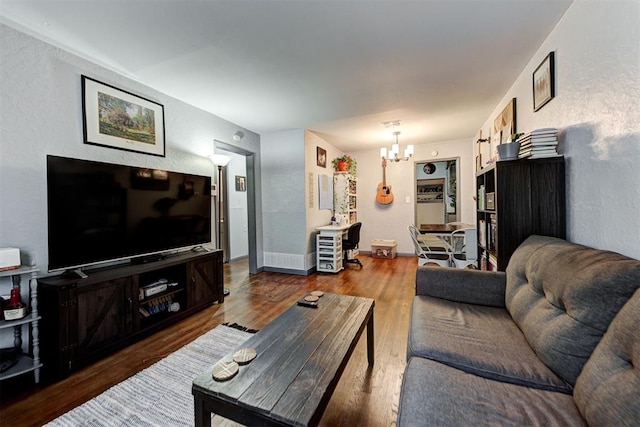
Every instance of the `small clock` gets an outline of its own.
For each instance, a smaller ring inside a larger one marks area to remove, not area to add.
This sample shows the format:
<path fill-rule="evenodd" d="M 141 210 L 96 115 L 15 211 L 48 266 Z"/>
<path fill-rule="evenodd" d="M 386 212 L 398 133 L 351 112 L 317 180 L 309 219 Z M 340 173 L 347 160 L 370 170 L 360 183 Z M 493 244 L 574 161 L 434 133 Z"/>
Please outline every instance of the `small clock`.
<path fill-rule="evenodd" d="M 430 175 L 436 172 L 436 165 L 432 163 L 427 163 L 423 165 L 423 170 L 425 174 Z"/>

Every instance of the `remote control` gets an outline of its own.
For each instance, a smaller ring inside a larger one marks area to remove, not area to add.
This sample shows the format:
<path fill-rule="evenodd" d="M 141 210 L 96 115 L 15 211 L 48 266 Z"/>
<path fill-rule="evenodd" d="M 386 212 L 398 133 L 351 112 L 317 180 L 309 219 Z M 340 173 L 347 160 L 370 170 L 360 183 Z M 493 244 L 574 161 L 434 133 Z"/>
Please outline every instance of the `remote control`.
<path fill-rule="evenodd" d="M 312 301 L 312 302 L 302 299 L 297 302 L 298 305 L 307 307 L 316 308 L 318 307 L 318 305 L 317 301 Z"/>

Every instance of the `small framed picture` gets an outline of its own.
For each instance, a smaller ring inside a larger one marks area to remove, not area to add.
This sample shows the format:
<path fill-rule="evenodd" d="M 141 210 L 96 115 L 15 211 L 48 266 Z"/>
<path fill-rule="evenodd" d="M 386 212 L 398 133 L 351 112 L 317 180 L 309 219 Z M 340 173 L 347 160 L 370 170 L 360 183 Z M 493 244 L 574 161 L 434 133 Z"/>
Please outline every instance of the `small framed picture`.
<path fill-rule="evenodd" d="M 246 177 L 244 176 L 235 176 L 235 187 L 236 191 L 241 192 L 247 191 L 246 190 Z"/>
<path fill-rule="evenodd" d="M 82 98 L 84 143 L 165 157 L 165 148 L 164 110 L 163 105 L 149 100 L 82 75 Z"/>
<path fill-rule="evenodd" d="M 324 168 L 326 168 L 326 158 L 327 160 L 326 150 L 318 146 L 317 149 L 317 166 Z"/>
<path fill-rule="evenodd" d="M 539 110 L 555 96 L 554 57 L 554 52 L 550 52 L 542 62 L 536 69 L 533 74 L 533 108 L 534 112 Z"/>

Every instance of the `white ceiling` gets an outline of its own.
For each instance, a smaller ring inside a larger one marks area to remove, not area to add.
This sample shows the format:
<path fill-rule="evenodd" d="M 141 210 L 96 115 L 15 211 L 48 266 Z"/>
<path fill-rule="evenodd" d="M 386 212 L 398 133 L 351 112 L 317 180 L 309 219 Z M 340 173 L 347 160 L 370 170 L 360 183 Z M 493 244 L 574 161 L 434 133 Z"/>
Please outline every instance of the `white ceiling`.
<path fill-rule="evenodd" d="M 573 0 L 330 0 L 239 0 L 217 1 L 173 0 L 106 0 L 62 1 L 0 0 L 1 21 L 91 60 L 156 89 L 258 133 L 301 128 L 315 131 L 329 142 L 346 151 L 375 147 L 392 142 L 392 129 L 385 129 L 379 122 L 402 120 L 400 143 L 405 144 L 472 138 L 569 6 Z"/>

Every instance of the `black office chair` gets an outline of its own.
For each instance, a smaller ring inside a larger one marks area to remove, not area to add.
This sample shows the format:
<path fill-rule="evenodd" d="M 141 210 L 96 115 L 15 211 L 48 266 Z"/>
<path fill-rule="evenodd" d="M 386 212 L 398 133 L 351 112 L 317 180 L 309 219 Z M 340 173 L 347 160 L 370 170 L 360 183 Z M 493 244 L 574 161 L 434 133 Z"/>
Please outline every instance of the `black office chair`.
<path fill-rule="evenodd" d="M 347 238 L 343 240 L 342 245 L 344 253 L 344 264 L 350 263 L 359 265 L 362 269 L 363 265 L 357 258 L 349 258 L 348 255 L 349 251 L 352 250 L 357 249 L 359 244 L 360 236 L 361 223 L 358 222 L 351 225 L 347 233 Z"/>

